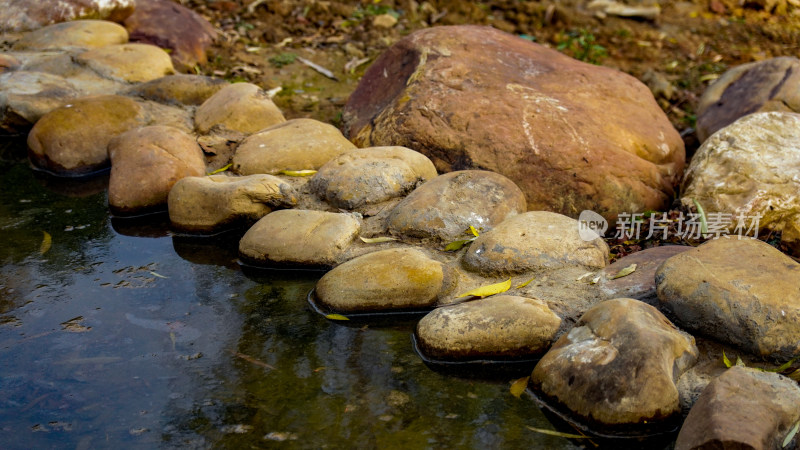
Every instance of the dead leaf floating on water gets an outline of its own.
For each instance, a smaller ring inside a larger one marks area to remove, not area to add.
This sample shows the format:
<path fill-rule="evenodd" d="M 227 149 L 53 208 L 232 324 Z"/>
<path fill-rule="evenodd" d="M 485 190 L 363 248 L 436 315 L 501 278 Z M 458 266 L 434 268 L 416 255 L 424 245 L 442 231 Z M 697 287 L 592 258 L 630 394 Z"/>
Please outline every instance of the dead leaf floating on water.
<path fill-rule="evenodd" d="M 510 392 L 514 397 L 519 398 L 524 391 L 527 387 L 529 379 L 529 375 L 525 377 L 521 378 L 513 381 L 510 388 Z"/>
<path fill-rule="evenodd" d="M 339 314 L 329 314 L 324 317 L 327 319 L 332 320 L 336 320 L 345 321 L 350 320 L 350 319 L 343 315 Z"/>
<path fill-rule="evenodd" d="M 567 438 L 572 439 L 588 439 L 589 436 L 566 433 L 559 432 L 554 430 L 550 430 L 532 427 L 527 425 L 526 428 L 538 433 L 554 436 Z"/>
<path fill-rule="evenodd" d="M 43 255 L 44 254 L 51 248 L 52 243 L 52 239 L 51 235 L 47 232 L 43 230 L 43 238 L 41 243 L 39 252 Z"/>
<path fill-rule="evenodd" d="M 637 268 L 637 264 L 634 263 L 620 270 L 618 273 L 611 277 L 611 281 L 612 280 L 627 276 L 635 272 L 636 268 Z"/>
<path fill-rule="evenodd" d="M 467 297 L 473 296 L 482 298 L 497 294 L 508 291 L 511 287 L 511 281 L 510 277 L 507 281 L 502 282 L 480 287 L 466 292 L 456 297 L 456 298 Z"/>

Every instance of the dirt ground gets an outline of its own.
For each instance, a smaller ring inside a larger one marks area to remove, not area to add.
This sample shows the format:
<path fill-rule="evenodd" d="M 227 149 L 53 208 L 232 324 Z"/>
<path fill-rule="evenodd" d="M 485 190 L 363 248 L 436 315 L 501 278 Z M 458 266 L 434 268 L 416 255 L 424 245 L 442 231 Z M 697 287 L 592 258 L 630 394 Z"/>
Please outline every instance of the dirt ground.
<path fill-rule="evenodd" d="M 197 69 L 204 74 L 256 83 L 266 89 L 282 88 L 274 99 L 288 117 L 311 117 L 338 125 L 342 108 L 369 64 L 391 44 L 414 30 L 431 26 L 470 23 L 488 25 L 558 49 L 581 60 L 619 69 L 647 83 L 674 126 L 683 134 L 690 152 L 697 146 L 693 133 L 697 100 L 707 86 L 729 67 L 777 56 L 797 56 L 800 51 L 800 0 L 720 0 L 662 1 L 656 18 L 629 18 L 600 14 L 588 8 L 589 0 L 533 1 L 502 0 L 473 2 L 446 0 L 417 1 L 401 0 L 324 1 L 314 0 L 182 0 L 183 4 L 204 16 L 221 31 L 220 39 L 211 51 L 209 63 Z M 303 63 L 298 56 L 330 70 L 337 80 L 331 79 Z M 646 7 L 649 0 L 629 6 Z"/>

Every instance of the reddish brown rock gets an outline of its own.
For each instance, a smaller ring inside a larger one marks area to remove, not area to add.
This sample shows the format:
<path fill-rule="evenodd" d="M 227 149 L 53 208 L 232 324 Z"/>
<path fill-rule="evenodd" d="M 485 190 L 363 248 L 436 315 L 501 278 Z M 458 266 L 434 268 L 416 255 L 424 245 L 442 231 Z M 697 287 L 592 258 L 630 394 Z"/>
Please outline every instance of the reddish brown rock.
<path fill-rule="evenodd" d="M 402 145 L 429 155 L 440 172 L 474 168 L 496 171 L 515 181 L 526 195 L 529 210 L 551 210 L 575 218 L 583 209 L 591 209 L 612 220 L 621 212 L 664 209 L 671 197 L 684 165 L 684 149 L 682 141 L 643 83 L 619 71 L 576 61 L 560 53 L 488 27 L 462 26 L 430 28 L 416 32 L 396 43 L 371 66 L 348 101 L 343 117 L 345 134 L 359 146 Z"/>
<path fill-rule="evenodd" d="M 216 37 L 216 31 L 212 25 L 200 15 L 191 10 L 172 1 L 166 0 L 137 0 L 135 12 L 125 20 L 124 24 L 129 32 L 131 41 L 151 44 L 171 50 L 170 55 L 176 69 L 183 72 L 190 72 L 194 66 L 207 62 L 206 52 Z"/>
<path fill-rule="evenodd" d="M 647 249 L 628 255 L 616 261 L 604 269 L 598 274 L 600 278 L 597 283 L 601 290 L 610 298 L 624 297 L 637 299 L 658 308 L 658 299 L 656 294 L 655 275 L 656 271 L 664 261 L 675 255 L 691 249 L 691 246 L 667 245 Z M 623 269 L 629 268 L 632 264 L 636 264 L 635 271 L 627 275 L 620 276 Z"/>
<path fill-rule="evenodd" d="M 800 112 L 800 59 L 793 57 L 779 57 L 737 66 L 726 72 L 705 91 L 699 102 L 697 109 L 697 132 L 699 140 L 704 141 L 714 133 L 748 114 L 773 111 Z"/>
<path fill-rule="evenodd" d="M 150 126 L 129 131 L 111 140 L 108 147 L 112 167 L 108 191 L 109 205 L 113 213 L 129 215 L 149 212 L 166 206 L 168 195 L 173 185 L 182 178 L 192 176 L 201 176 L 205 174 L 205 163 L 202 151 L 193 137 L 176 128 L 165 126 Z"/>
<path fill-rule="evenodd" d="M 0 0 L 0 32 L 18 32 L 37 29 L 52 24 L 80 19 L 99 19 L 117 22 L 121 22 L 131 14 L 138 2 L 134 0 Z"/>

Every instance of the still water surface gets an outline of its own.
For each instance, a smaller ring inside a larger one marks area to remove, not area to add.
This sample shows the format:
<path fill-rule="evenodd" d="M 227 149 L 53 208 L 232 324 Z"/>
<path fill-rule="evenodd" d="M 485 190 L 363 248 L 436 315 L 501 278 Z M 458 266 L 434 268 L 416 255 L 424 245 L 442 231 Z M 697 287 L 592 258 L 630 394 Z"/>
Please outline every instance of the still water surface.
<path fill-rule="evenodd" d="M 575 448 L 571 441 L 529 431 L 526 426 L 553 429 L 530 398 L 510 396 L 508 379 L 493 382 L 445 376 L 426 367 L 413 351 L 410 338 L 413 322 L 394 326 L 343 326 L 325 319 L 307 307 L 306 296 L 321 274 L 313 272 L 243 271 L 236 259 L 236 237 L 191 241 L 172 236 L 162 218 L 154 227 L 110 220 L 102 180 L 55 185 L 30 171 L 19 146 L 0 151 L 0 415 L 0 449 L 72 448 Z"/>

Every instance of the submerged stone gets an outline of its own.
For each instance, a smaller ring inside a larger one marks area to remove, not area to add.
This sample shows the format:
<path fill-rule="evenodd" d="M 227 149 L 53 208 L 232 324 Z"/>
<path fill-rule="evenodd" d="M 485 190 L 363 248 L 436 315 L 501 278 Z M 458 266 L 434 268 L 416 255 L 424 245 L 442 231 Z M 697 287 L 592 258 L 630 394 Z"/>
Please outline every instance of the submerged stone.
<path fill-rule="evenodd" d="M 530 379 L 537 390 L 573 418 L 594 428 L 614 430 L 638 426 L 645 429 L 662 425 L 672 426 L 680 413 L 679 396 L 676 384 L 678 377 L 697 361 L 698 351 L 692 337 L 680 331 L 653 307 L 633 299 L 621 298 L 602 302 L 587 311 L 570 331 L 559 339 L 537 365 Z"/>
<path fill-rule="evenodd" d="M 202 177 L 188 177 L 176 182 L 169 194 L 169 214 L 172 225 L 179 230 L 196 233 L 212 233 L 235 227 L 252 224 L 273 210 L 282 207 L 290 207 L 297 203 L 296 193 L 288 183 L 276 177 L 264 174 L 236 177 L 221 174 Z"/>
<path fill-rule="evenodd" d="M 435 304 L 446 283 L 445 269 L 442 264 L 429 258 L 425 253 L 416 249 L 405 248 L 378 251 L 355 258 L 336 267 L 325 275 L 318 283 L 315 291 L 317 299 L 321 305 L 331 310 L 344 313 L 385 312 L 400 310 L 416 310 L 426 308 Z"/>
<path fill-rule="evenodd" d="M 360 232 L 360 222 L 353 215 L 309 210 L 279 210 L 268 214 L 253 225 L 241 239 L 239 247 L 240 256 L 248 263 L 264 266 L 295 267 L 328 267 L 339 263 L 344 252 Z"/>
<path fill-rule="evenodd" d="M 561 324 L 561 319 L 549 309 L 545 303 L 539 300 L 509 295 L 498 295 L 487 298 L 438 308 L 427 315 L 418 323 L 416 330 L 419 348 L 423 355 L 432 359 L 450 361 L 460 360 L 528 358 L 538 356 L 547 350 L 555 337 Z"/>
<path fill-rule="evenodd" d="M 432 163 L 427 157 L 415 151 L 402 147 L 376 147 L 350 151 L 339 156 L 326 163 L 310 181 L 310 188 L 315 194 L 335 207 L 346 209 L 353 209 L 403 196 L 412 191 L 419 185 L 438 176 Z"/>

